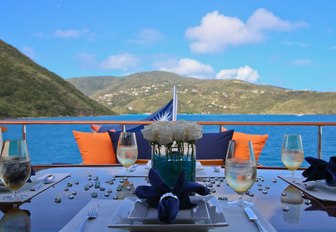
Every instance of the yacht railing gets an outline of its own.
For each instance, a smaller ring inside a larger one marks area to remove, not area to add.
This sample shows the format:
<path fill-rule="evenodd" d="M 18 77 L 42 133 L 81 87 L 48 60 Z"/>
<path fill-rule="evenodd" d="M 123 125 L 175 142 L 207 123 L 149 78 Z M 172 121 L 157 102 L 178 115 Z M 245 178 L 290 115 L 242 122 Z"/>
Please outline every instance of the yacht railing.
<path fill-rule="evenodd" d="M 317 126 L 317 150 L 318 158 L 322 159 L 322 132 L 324 126 L 336 126 L 336 122 L 258 122 L 246 122 L 236 121 L 238 122 L 230 121 L 197 121 L 197 123 L 201 125 L 218 126 L 220 132 L 224 126 L 232 125 L 241 126 Z M 25 140 L 26 136 L 26 125 L 74 125 L 85 124 L 89 125 L 93 124 L 106 125 L 120 125 L 123 129 L 127 125 L 147 125 L 153 123 L 153 121 L 112 121 L 86 120 L 80 121 L 82 120 L 72 121 L 66 120 L 62 121 L 56 120 L 0 120 L 0 125 L 6 126 L 7 125 L 22 125 L 22 136 Z"/>

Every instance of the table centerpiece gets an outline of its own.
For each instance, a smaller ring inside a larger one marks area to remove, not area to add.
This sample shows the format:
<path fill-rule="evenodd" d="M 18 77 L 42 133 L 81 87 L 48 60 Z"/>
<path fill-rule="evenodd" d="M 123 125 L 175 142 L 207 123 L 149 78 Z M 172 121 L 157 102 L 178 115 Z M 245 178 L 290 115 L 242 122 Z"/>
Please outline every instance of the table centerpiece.
<path fill-rule="evenodd" d="M 202 138 L 202 127 L 195 122 L 181 121 L 157 121 L 147 126 L 142 130 L 143 137 L 150 142 L 151 146 L 152 157 L 151 161 L 152 167 L 156 169 L 167 184 L 168 186 L 173 187 L 179 174 L 183 170 L 185 173 L 185 181 L 195 181 L 196 161 L 196 146 L 195 144 L 198 139 Z"/>

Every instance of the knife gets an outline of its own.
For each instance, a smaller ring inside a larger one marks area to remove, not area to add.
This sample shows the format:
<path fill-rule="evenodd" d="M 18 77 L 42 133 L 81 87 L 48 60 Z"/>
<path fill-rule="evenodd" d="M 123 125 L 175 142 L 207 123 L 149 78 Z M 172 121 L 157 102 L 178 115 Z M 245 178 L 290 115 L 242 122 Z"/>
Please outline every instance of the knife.
<path fill-rule="evenodd" d="M 246 206 L 245 211 L 250 221 L 254 221 L 258 227 L 260 232 L 267 232 L 267 230 L 263 227 L 255 213 L 253 212 L 251 208 L 247 207 Z"/>

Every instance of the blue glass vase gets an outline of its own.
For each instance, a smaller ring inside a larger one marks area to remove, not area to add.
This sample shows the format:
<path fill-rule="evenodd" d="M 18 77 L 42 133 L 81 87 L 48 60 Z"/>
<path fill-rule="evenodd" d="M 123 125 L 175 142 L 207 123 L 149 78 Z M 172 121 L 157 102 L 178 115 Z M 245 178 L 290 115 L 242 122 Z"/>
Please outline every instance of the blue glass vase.
<path fill-rule="evenodd" d="M 196 173 L 196 148 L 195 144 L 191 143 L 179 142 L 175 142 L 172 144 L 164 145 L 160 145 L 156 143 L 152 143 L 152 168 L 156 169 L 169 187 L 173 188 L 177 179 L 182 169 L 185 173 L 185 182 L 195 181 Z"/>

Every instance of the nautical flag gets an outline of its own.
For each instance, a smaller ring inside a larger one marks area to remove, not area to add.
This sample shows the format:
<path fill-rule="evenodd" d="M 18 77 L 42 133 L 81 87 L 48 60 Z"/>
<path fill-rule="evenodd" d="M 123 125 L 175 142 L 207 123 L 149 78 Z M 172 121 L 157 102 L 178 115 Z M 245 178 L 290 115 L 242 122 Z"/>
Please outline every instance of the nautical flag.
<path fill-rule="evenodd" d="M 143 120 L 144 121 L 176 121 L 177 109 L 177 98 L 175 86 L 174 85 L 173 98 L 168 103 L 152 114 Z M 121 125 L 91 125 L 91 129 L 96 132 L 117 131 L 122 131 L 123 129 Z M 135 132 L 142 130 L 144 127 L 144 125 L 126 125 L 126 131 Z"/>

